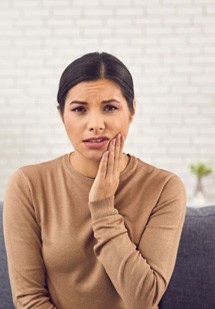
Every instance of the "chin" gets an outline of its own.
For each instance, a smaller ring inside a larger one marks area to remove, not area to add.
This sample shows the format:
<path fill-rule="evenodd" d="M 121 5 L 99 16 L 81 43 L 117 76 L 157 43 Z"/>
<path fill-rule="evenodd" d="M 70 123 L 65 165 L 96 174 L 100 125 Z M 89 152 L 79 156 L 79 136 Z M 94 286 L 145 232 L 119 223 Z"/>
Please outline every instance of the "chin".
<path fill-rule="evenodd" d="M 88 160 L 93 161 L 97 162 L 95 161 L 100 161 L 102 157 L 103 153 L 108 149 L 99 150 L 91 149 L 88 150 L 84 149 L 85 150 L 81 149 L 81 150 L 76 148 L 77 149 L 74 149 L 77 156 L 82 160 Z"/>
<path fill-rule="evenodd" d="M 106 146 L 98 149 L 91 149 L 87 147 L 85 146 L 87 145 L 74 145 L 73 143 L 73 147 L 77 157 L 77 159 L 86 160 L 95 161 L 100 161 L 104 152 L 108 149 L 108 145 L 104 145 Z"/>
<path fill-rule="evenodd" d="M 91 150 L 91 152 L 90 150 L 88 154 L 86 154 L 86 156 L 87 158 L 94 161 L 100 161 L 105 150 Z"/>

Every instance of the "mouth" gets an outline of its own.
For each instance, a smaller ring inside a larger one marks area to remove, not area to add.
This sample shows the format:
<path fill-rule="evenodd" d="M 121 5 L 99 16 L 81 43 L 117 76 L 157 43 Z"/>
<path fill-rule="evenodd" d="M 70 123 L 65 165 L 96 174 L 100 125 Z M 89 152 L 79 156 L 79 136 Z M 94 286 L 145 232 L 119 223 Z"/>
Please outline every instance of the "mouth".
<path fill-rule="evenodd" d="M 106 144 L 109 140 L 109 138 L 105 136 L 98 136 L 100 137 L 95 137 L 83 140 L 83 141 L 87 147 L 91 148 L 92 149 L 96 149 L 101 148 L 106 145 Z"/>

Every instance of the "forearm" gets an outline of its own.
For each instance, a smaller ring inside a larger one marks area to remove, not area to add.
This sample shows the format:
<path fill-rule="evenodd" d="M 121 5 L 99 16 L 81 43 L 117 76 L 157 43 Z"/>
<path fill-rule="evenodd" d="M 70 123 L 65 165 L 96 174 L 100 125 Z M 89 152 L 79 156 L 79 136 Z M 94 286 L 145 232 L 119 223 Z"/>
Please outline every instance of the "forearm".
<path fill-rule="evenodd" d="M 110 198 L 99 202 L 90 203 L 89 206 L 91 211 L 92 221 L 92 225 L 97 243 L 94 248 L 95 253 L 99 261 L 101 262 L 117 291 L 128 308 L 135 309 L 143 308 L 148 309 L 156 308 L 166 288 L 171 276 L 174 267 L 180 235 L 183 223 L 184 210 L 180 206 L 177 200 L 173 206 L 171 203 L 163 204 L 158 208 L 159 215 L 152 216 L 150 221 L 145 228 L 143 225 L 143 234 L 138 247 L 133 243 L 129 236 L 128 231 L 124 223 L 124 219 L 114 207 L 114 198 Z M 173 220 L 166 217 L 170 209 L 173 209 Z M 159 217 L 159 221 L 153 222 Z M 162 223 L 167 222 L 165 226 Z"/>
<path fill-rule="evenodd" d="M 46 297 L 39 295 L 24 296 L 22 297 L 14 298 L 14 294 L 13 297 L 13 299 L 14 305 L 16 309 L 26 309 L 30 308 L 47 309 L 57 309 L 57 307 L 48 300 L 47 297 Z"/>
<path fill-rule="evenodd" d="M 117 210 L 112 207 L 113 199 L 107 199 L 102 203 L 91 203 L 90 206 L 93 223 L 94 235 L 97 240 L 97 243 L 94 248 L 97 257 L 104 267 L 107 273 L 120 296 L 126 305 L 127 308 L 136 309 L 153 309 L 159 301 L 165 289 L 165 280 L 161 277 L 156 269 L 152 269 L 133 243 L 129 237 L 128 232 L 124 224 L 123 217 L 119 214 Z"/>

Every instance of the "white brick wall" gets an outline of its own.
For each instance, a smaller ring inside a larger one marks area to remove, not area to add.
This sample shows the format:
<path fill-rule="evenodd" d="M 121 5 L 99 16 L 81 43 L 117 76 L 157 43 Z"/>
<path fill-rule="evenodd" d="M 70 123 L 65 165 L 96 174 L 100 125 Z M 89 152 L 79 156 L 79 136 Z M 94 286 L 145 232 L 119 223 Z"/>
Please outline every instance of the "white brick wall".
<path fill-rule="evenodd" d="M 215 144 L 215 0 L 209 0 L 82 0 L 1 0 L 0 5 L 0 164 L 0 199 L 3 199 L 5 186 L 9 175 L 20 166 L 52 159 L 72 149 L 56 109 L 56 97 L 59 78 L 65 67 L 77 57 L 91 51 L 105 51 L 115 54 L 128 66 L 134 78 L 137 101 L 137 109 L 136 118 L 131 127 L 125 151 L 132 153 L 150 163 L 175 172 L 184 180 L 189 198 L 191 198 L 196 179 L 189 172 L 188 165 L 197 160 L 211 161 L 214 168 Z M 210 200 L 215 200 L 215 179 L 214 174 L 204 179 L 205 189 Z"/>

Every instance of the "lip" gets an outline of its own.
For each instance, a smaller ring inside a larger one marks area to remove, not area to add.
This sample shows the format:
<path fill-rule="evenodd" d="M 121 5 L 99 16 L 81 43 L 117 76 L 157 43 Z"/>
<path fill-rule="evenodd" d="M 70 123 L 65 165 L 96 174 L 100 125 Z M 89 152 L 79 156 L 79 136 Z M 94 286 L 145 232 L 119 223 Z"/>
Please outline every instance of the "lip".
<path fill-rule="evenodd" d="M 96 140 L 100 139 L 104 140 L 108 140 L 110 139 L 106 136 L 100 136 L 96 137 L 93 137 L 83 140 L 83 142 L 89 142 L 93 140 Z"/>
<path fill-rule="evenodd" d="M 83 141 L 88 148 L 93 149 L 97 149 L 101 148 L 105 146 L 109 140 L 110 139 L 106 136 L 101 136 L 97 137 L 93 137 L 83 140 Z M 92 141 L 98 140 L 100 139 L 103 141 L 99 142 L 94 142 Z"/>

